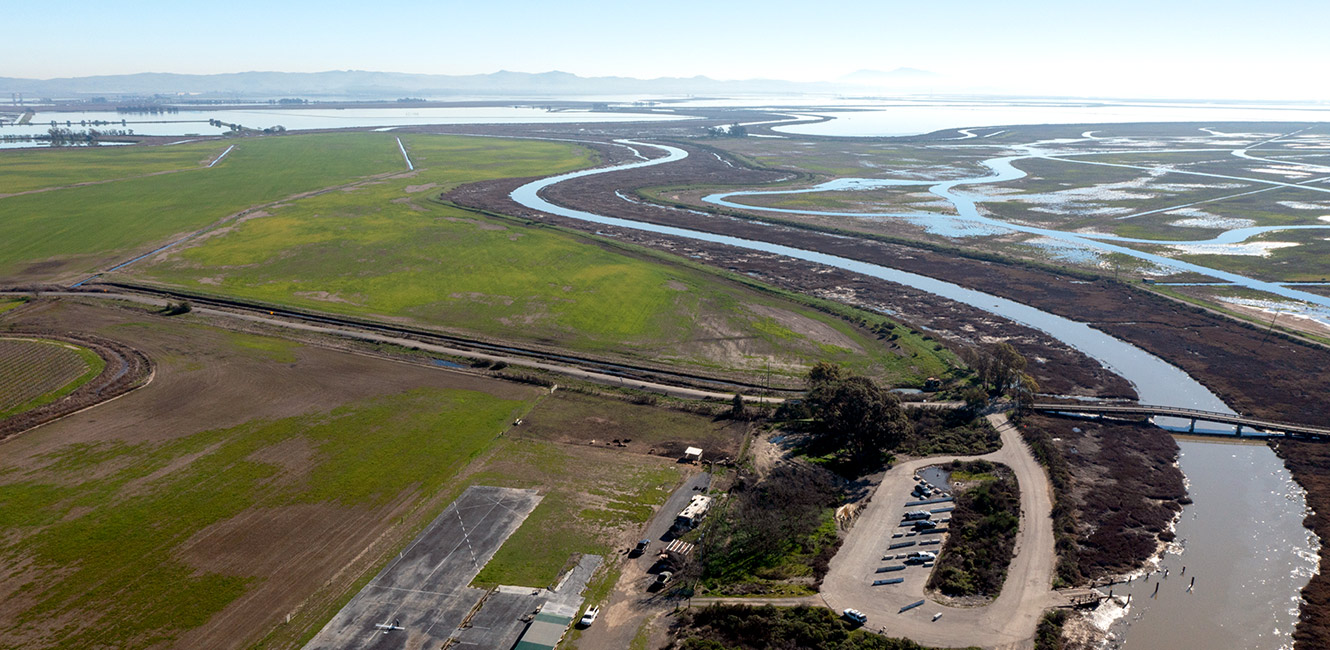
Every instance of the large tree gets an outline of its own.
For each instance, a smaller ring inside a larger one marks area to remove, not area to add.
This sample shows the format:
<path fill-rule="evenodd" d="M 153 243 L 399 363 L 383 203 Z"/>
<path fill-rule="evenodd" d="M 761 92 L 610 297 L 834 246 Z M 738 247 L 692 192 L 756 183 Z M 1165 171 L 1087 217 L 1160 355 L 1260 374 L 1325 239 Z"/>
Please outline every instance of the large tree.
<path fill-rule="evenodd" d="M 848 451 L 853 458 L 861 462 L 873 463 L 885 449 L 894 448 L 902 439 L 910 426 L 898 396 L 866 377 L 847 375 L 839 371 L 827 373 L 825 368 L 815 367 L 814 371 L 823 375 L 815 381 L 810 371 L 810 388 L 807 398 L 814 433 L 824 440 Z"/>

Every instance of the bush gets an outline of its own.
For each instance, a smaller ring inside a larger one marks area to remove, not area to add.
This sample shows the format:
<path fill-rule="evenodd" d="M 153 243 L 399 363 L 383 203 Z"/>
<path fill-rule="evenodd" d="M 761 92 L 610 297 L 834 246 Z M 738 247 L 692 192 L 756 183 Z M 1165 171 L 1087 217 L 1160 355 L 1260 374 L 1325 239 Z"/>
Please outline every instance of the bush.
<path fill-rule="evenodd" d="M 961 471 L 978 477 L 997 476 L 985 479 L 955 496 L 955 507 L 949 525 L 949 534 L 928 584 L 932 588 L 952 597 L 977 596 L 996 597 L 1002 588 L 1013 553 L 1016 534 L 1019 527 L 1020 500 L 1018 485 L 1009 470 L 985 461 L 974 461 L 967 463 L 953 463 L 952 472 Z"/>
<path fill-rule="evenodd" d="M 189 313 L 192 311 L 192 305 L 187 301 L 183 301 L 176 303 L 168 302 L 166 306 L 159 312 L 166 316 L 172 316 Z"/>
<path fill-rule="evenodd" d="M 701 581 L 713 587 L 730 586 L 747 582 L 761 582 L 757 576 L 770 580 L 786 579 L 789 566 L 812 567 L 814 580 L 819 584 L 826 571 L 830 558 L 840 544 L 831 510 L 839 500 L 840 490 L 836 480 L 826 470 L 799 465 L 779 465 L 760 482 L 750 486 L 742 479 L 736 482 L 727 511 L 712 514 L 706 532 L 707 544 L 699 554 L 698 562 Z"/>
<path fill-rule="evenodd" d="M 1063 650 L 1062 633 L 1064 625 L 1069 616 L 1067 610 L 1060 609 L 1046 612 L 1037 627 L 1034 645 L 1034 650 Z"/>
<path fill-rule="evenodd" d="M 907 639 L 887 638 L 856 629 L 828 609 L 819 607 L 788 607 L 733 605 L 717 605 L 681 612 L 674 630 L 680 650 L 766 650 L 770 649 L 793 650 L 925 650 L 921 645 Z"/>

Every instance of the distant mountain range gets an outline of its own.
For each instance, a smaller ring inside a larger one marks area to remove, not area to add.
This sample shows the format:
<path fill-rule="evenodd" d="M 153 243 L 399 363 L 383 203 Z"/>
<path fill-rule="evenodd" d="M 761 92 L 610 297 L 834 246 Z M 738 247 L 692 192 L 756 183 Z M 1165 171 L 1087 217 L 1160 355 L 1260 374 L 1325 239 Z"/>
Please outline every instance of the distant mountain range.
<path fill-rule="evenodd" d="M 480 96 L 661 95 L 758 94 L 849 92 L 884 86 L 916 87 L 937 80 L 936 74 L 904 67 L 890 72 L 860 70 L 833 82 L 797 82 L 755 79 L 726 82 L 705 77 L 640 79 L 625 77 L 584 77 L 564 72 L 526 73 L 505 71 L 474 75 L 442 75 L 360 71 L 333 71 L 313 73 L 253 72 L 201 75 L 162 73 L 148 73 L 49 79 L 45 80 L 0 77 L 0 95 L 22 93 L 26 99 L 183 95 L 210 98 L 279 98 L 284 97 L 390 99 L 402 97 L 445 98 L 452 95 Z"/>

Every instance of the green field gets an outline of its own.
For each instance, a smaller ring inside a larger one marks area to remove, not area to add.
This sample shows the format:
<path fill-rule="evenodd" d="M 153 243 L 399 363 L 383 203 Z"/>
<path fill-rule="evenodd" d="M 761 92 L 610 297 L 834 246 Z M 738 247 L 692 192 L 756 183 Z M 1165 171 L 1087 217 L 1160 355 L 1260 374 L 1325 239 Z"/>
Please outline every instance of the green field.
<path fill-rule="evenodd" d="M 131 178 L 168 171 L 181 171 L 201 168 L 232 145 L 231 141 L 208 141 L 171 146 L 138 147 L 130 146 L 27 149 L 6 150 L 0 153 L 0 178 L 4 178 L 4 185 L 0 189 L 0 195 L 79 184 Z"/>
<path fill-rule="evenodd" d="M 48 631 L 39 646 L 145 648 L 171 641 L 184 631 L 201 625 L 265 578 L 199 570 L 178 557 L 183 544 L 210 526 L 245 513 L 302 504 L 381 508 L 399 499 L 422 500 L 448 486 L 458 472 L 494 442 L 496 434 L 529 403 L 466 390 L 420 389 L 406 393 L 363 400 L 330 411 L 212 430 L 156 444 L 112 442 L 70 443 L 44 455 L 41 466 L 9 471 L 0 478 L 0 559 L 7 580 L 21 580 L 22 602 L 0 626 L 5 639 L 21 638 L 34 645 L 30 630 L 39 622 Z M 296 442 L 314 449 L 304 464 L 283 452 Z M 1 648 L 19 647 L 0 639 Z M 48 628 L 51 620 L 67 621 Z"/>
<path fill-rule="evenodd" d="M 174 236 L 197 230 L 235 213 L 304 192 L 339 185 L 361 177 L 406 170 L 395 140 L 386 134 L 354 133 L 329 135 L 250 138 L 238 141 L 234 150 L 212 169 L 199 166 L 198 159 L 221 152 L 215 144 L 181 145 L 189 149 L 159 148 L 123 159 L 121 151 L 113 147 L 72 153 L 78 155 L 40 157 L 38 170 L 20 173 L 20 179 L 39 173 L 67 179 L 133 176 L 185 163 L 195 168 L 177 173 L 150 176 L 0 199 L 0 277 L 22 275 L 44 280 L 65 272 L 88 272 L 164 243 Z M 21 164 L 23 154 L 0 152 L 0 166 Z M 100 156 L 109 156 L 112 163 L 100 162 Z M 99 161 L 85 172 L 87 161 Z"/>
<path fill-rule="evenodd" d="M 474 579 L 476 585 L 491 586 L 500 584 L 549 587 L 576 553 L 613 554 L 611 543 L 616 537 L 633 538 L 678 484 L 683 472 L 673 460 L 586 447 L 564 446 L 541 442 L 504 440 L 484 463 L 484 468 L 468 479 L 471 484 L 544 489 L 542 501 Z"/>
<path fill-rule="evenodd" d="M 725 369 L 772 370 L 774 374 L 799 375 L 811 360 L 827 358 L 909 384 L 946 369 L 929 343 L 904 335 L 895 351 L 840 319 L 765 291 L 750 288 L 656 254 L 511 220 L 480 215 L 433 201 L 439 191 L 463 182 L 558 173 L 592 163 L 584 149 L 558 143 L 415 135 L 403 137 L 419 172 L 407 178 L 394 178 L 293 201 L 153 260 L 146 260 L 126 271 L 133 277 L 210 293 L 348 314 L 395 317 L 492 336 Z"/>
<path fill-rule="evenodd" d="M 101 373 L 106 362 L 91 350 L 60 341 L 23 338 L 0 338 L 0 419 L 51 403 L 72 392 Z"/>

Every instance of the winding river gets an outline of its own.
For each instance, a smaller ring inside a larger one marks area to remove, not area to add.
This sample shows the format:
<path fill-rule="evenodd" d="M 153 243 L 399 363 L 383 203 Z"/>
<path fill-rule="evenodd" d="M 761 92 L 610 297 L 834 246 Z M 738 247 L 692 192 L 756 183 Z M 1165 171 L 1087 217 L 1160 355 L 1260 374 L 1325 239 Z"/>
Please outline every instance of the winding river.
<path fill-rule="evenodd" d="M 1181 561 L 1188 565 L 1188 578 L 1197 577 L 1199 586 L 1181 596 L 1170 591 L 1154 598 L 1139 595 L 1114 629 L 1132 650 L 1196 647 L 1271 650 L 1290 646 L 1289 636 L 1296 621 L 1298 593 L 1315 570 L 1315 539 L 1300 525 L 1306 508 L 1303 492 L 1292 481 L 1279 459 L 1265 446 L 1183 441 L 1180 462 L 1196 502 L 1184 509 L 1178 527 L 1180 555 L 1167 555 L 1164 562 Z M 675 227 L 639 222 L 567 208 L 545 200 L 540 194 L 543 189 L 569 179 L 675 162 L 689 155 L 683 149 L 622 139 L 619 143 L 635 152 L 642 147 L 664 151 L 664 157 L 549 177 L 523 185 L 510 193 L 513 200 L 531 209 L 588 222 L 728 245 L 827 265 L 905 285 L 969 305 L 1044 332 L 1072 346 L 1132 382 L 1143 402 L 1225 412 L 1232 412 L 1219 398 L 1178 368 L 1138 348 L 1078 322 L 1002 298 L 929 277 L 815 251 Z M 1007 160 L 989 165 L 997 177 L 1018 172 Z M 1248 498 L 1230 498 L 1220 488 L 1237 489 Z M 1177 630 L 1188 630 L 1185 643 L 1178 644 Z M 945 192 L 965 181 L 951 181 Z M 1215 621 L 1230 623 L 1216 628 Z"/>
<path fill-rule="evenodd" d="M 1120 244 L 1131 243 L 1189 246 L 1236 244 L 1265 233 L 1296 230 L 1327 230 L 1330 225 L 1286 225 L 1232 228 L 1210 239 L 1181 241 L 1131 238 L 1109 234 L 1069 232 L 1004 221 L 981 215 L 976 205 L 977 198 L 958 190 L 962 186 L 999 183 L 1023 178 L 1027 174 L 1012 164 L 1017 161 L 1040 158 L 1078 164 L 1108 164 L 1074 159 L 1096 152 L 1057 155 L 1039 148 L 1036 144 L 1012 147 L 1025 150 L 1024 154 L 991 158 L 981 162 L 992 174 L 948 181 L 841 178 L 806 189 L 788 190 L 736 191 L 708 195 L 702 201 L 716 205 L 752 211 L 819 216 L 866 218 L 899 218 L 922 223 L 932 231 L 957 236 L 954 226 L 937 225 L 958 222 L 979 226 L 978 232 L 989 234 L 1010 231 L 1036 235 L 1059 241 L 1074 248 L 1127 255 L 1153 264 L 1158 267 L 1200 274 L 1237 285 L 1324 307 L 1330 307 L 1330 296 L 1323 296 L 1233 273 L 1134 249 Z M 930 192 L 950 202 L 957 210 L 957 215 L 942 215 L 928 212 L 892 213 L 842 212 L 754 206 L 733 201 L 735 197 L 794 194 L 848 190 L 865 190 L 894 186 L 927 186 Z M 1319 192 L 1330 192 L 1324 188 L 1259 179 L 1175 170 L 1168 170 L 1173 173 L 1240 181 L 1270 187 L 1284 186 Z M 1221 151 L 1241 156 L 1247 150 L 1209 149 L 1160 150 L 1159 153 Z M 1146 170 L 1150 167 L 1131 167 Z"/>

